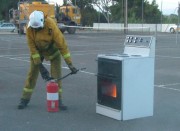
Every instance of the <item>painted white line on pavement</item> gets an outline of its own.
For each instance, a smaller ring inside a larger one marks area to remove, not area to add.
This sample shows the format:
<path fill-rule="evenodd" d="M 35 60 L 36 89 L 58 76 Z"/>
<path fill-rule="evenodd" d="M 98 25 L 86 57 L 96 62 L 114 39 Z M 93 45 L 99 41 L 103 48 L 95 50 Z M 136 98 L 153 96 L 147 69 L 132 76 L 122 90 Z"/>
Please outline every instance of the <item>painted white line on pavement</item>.
<path fill-rule="evenodd" d="M 171 83 L 173 84 L 159 85 L 153 85 L 156 87 L 165 89 L 172 90 L 180 92 L 180 89 L 171 88 L 165 87 L 167 86 L 180 85 L 180 83 Z M 13 60 L 21 61 L 25 62 L 29 62 L 27 63 L 31 62 L 29 60 L 25 60 L 14 58 L 9 57 L 5 56 L 0 56 L 0 57 L 7 58 Z M 95 73 L 84 71 L 80 71 L 80 72 L 91 75 L 95 76 L 97 74 Z M 43 63 L 44 65 L 48 65 L 48 66 L 51 64 L 47 63 Z M 64 69 L 70 69 L 67 67 L 61 67 Z"/>
<path fill-rule="evenodd" d="M 28 56 L 26 57 L 15 57 L 18 59 L 27 59 L 31 57 Z"/>
<path fill-rule="evenodd" d="M 180 85 L 180 83 L 172 83 L 172 84 L 158 85 L 154 85 L 155 87 L 167 89 L 172 90 L 179 91 L 180 93 L 180 89 L 171 88 L 165 87 L 167 86 Z M 17 58 L 8 57 L 8 55 L 4 56 L 0 56 L 0 57 L 7 58 L 13 60 L 21 61 L 30 63 L 30 61 L 28 60 L 24 60 Z M 97 74 L 95 73 L 84 71 L 79 71 L 86 74 L 93 75 L 95 76 Z M 44 63 L 42 64 L 50 66 L 50 64 L 48 63 Z M 70 69 L 67 67 L 61 67 L 64 69 Z M 23 54 L 26 55 L 28 54 Z"/>
<path fill-rule="evenodd" d="M 114 51 L 118 50 L 119 52 L 119 49 L 106 49 L 102 50 L 92 50 L 80 51 L 70 51 L 73 52 L 80 53 L 84 53 L 85 51 L 85 53 L 89 52 L 93 52 L 97 51 L 97 52 L 101 51 L 105 52 L 103 51 Z"/>
<path fill-rule="evenodd" d="M 171 83 L 173 84 L 169 84 L 159 85 L 154 85 L 157 87 L 162 87 L 169 86 L 180 85 L 180 83 Z"/>
<path fill-rule="evenodd" d="M 28 55 L 29 57 L 29 54 L 20 54 L 16 55 L 0 55 L 0 57 L 14 57 L 19 56 Z"/>
<path fill-rule="evenodd" d="M 26 62 L 30 63 L 30 61 L 28 60 L 23 60 L 21 59 L 8 57 L 4 56 L 0 56 L 0 57 L 7 58 L 13 60 Z M 89 72 L 85 71 L 81 71 L 80 69 L 80 72 L 91 75 L 97 75 L 94 73 Z M 48 63 L 44 63 L 42 64 L 50 66 L 50 64 Z M 68 69 L 69 71 L 69 68 L 67 67 L 61 67 L 64 69 Z"/>
<path fill-rule="evenodd" d="M 100 52 L 102 52 L 102 50 L 90 50 L 86 51 L 72 51 L 71 54 L 76 55 L 85 55 L 92 54 L 96 54 Z M 23 58 L 28 58 L 26 57 L 20 57 L 23 56 L 28 56 L 31 54 L 21 54 L 17 55 L 0 55 L 0 57 L 3 57 L 1 58 L 6 57 L 10 57 Z M 110 51 L 107 53 L 110 53 L 112 51 L 119 51 L 119 49 L 110 49 L 106 50 L 103 50 L 103 52 L 107 51 L 105 52 Z"/>
<path fill-rule="evenodd" d="M 71 44 L 68 45 L 71 46 L 76 47 L 80 47 L 93 46 L 106 46 L 119 45 L 123 46 L 123 44 L 117 43 L 103 44 L 93 44 L 89 43 L 91 44 L 83 44 L 85 45 L 79 44 L 75 45 Z"/>
<path fill-rule="evenodd" d="M 7 51 L 12 50 L 18 50 L 27 49 L 28 51 L 28 48 L 0 48 L 0 50 L 9 50 Z"/>
<path fill-rule="evenodd" d="M 170 58 L 176 59 L 180 59 L 180 57 L 167 56 L 156 55 L 157 57 Z"/>
<path fill-rule="evenodd" d="M 180 89 L 171 88 L 165 87 L 159 87 L 157 88 L 169 89 L 167 90 L 172 90 L 180 92 Z"/>
<path fill-rule="evenodd" d="M 95 73 L 84 71 L 79 71 L 86 74 L 93 75 L 95 76 L 97 74 Z"/>
<path fill-rule="evenodd" d="M 166 86 L 171 86 L 180 85 L 180 83 L 172 83 L 172 84 L 158 85 L 153 85 L 156 87 L 170 90 L 179 91 L 180 93 L 180 89 L 177 89 L 168 87 Z"/>
<path fill-rule="evenodd" d="M 27 62 L 31 62 L 29 60 L 25 60 L 14 58 L 9 57 L 5 56 L 0 56 L 0 57 L 5 58 L 12 60 L 20 61 Z"/>

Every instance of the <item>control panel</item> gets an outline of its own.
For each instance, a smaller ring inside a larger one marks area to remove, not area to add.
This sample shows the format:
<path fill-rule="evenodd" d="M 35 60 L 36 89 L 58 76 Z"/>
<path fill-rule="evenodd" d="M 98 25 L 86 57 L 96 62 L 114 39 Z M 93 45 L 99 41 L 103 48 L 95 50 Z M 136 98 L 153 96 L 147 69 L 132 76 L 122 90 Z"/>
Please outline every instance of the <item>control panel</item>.
<path fill-rule="evenodd" d="M 146 47 L 146 48 L 150 47 L 151 42 L 152 38 L 153 37 L 147 36 L 133 36 L 129 35 L 127 36 L 126 37 L 125 42 L 125 46 L 131 46 Z"/>
<path fill-rule="evenodd" d="M 147 36 L 133 35 L 127 35 L 125 39 L 124 46 L 125 46 L 124 51 L 123 53 L 128 55 L 130 56 L 134 55 L 138 55 L 144 57 L 150 57 L 148 56 L 154 57 L 155 55 L 155 37 L 151 36 Z"/>

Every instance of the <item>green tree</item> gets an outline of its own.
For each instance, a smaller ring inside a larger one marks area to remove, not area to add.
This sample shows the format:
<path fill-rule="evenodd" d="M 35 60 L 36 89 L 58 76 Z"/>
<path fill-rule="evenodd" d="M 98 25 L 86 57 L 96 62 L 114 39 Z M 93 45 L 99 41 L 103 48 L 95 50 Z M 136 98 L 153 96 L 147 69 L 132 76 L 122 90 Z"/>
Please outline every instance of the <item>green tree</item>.
<path fill-rule="evenodd" d="M 90 5 L 86 7 L 85 7 L 81 13 L 82 17 L 82 24 L 83 26 L 87 25 L 88 26 L 92 26 L 94 22 L 98 22 L 98 15 L 96 10 Z"/>
<path fill-rule="evenodd" d="M 105 18 L 108 23 L 111 21 L 111 14 L 110 5 L 114 3 L 114 1 L 112 0 L 94 0 L 93 3 L 93 4 L 97 6 L 100 11 L 101 11 Z"/>
<path fill-rule="evenodd" d="M 158 10 L 158 5 L 156 4 L 156 0 L 153 0 L 152 3 L 153 4 L 148 4 L 150 3 L 146 1 L 145 5 L 144 6 L 144 22 L 147 23 L 161 23 L 161 13 L 159 9 Z"/>
<path fill-rule="evenodd" d="M 113 22 L 120 23 L 121 22 L 122 24 L 124 20 L 123 16 L 124 18 L 123 11 L 123 4 L 122 0 L 118 0 L 115 2 L 118 2 L 110 7 L 112 19 Z"/>
<path fill-rule="evenodd" d="M 93 8 L 92 4 L 92 0 L 72 0 L 73 5 L 77 4 L 76 5 L 80 8 L 81 14 L 81 18 L 82 16 L 81 21 L 82 25 L 91 25 L 92 27 L 93 22 L 96 22 L 98 17 L 97 16 L 97 11 Z"/>
<path fill-rule="evenodd" d="M 76 5 L 83 11 L 86 7 L 91 5 L 92 1 L 93 0 L 72 0 L 73 5 Z M 75 4 L 75 2 L 76 2 L 76 3 Z"/>
<path fill-rule="evenodd" d="M 146 0 L 128 0 L 128 22 L 131 23 L 142 23 L 140 22 L 149 23 L 160 23 L 161 13 L 158 8 L 158 5 L 156 4 L 156 0 L 153 0 L 152 4 L 151 4 Z M 123 22 L 124 4 L 124 0 L 115 0 L 116 2 L 116 4 L 111 6 L 111 10 L 112 16 L 114 22 Z M 143 15 L 143 19 L 142 17 Z"/>
<path fill-rule="evenodd" d="M 0 9 L 0 15 L 1 19 L 3 19 L 7 21 L 9 18 L 9 10 L 12 8 L 17 8 L 17 6 L 18 0 L 7 0 L 9 1 L 5 0 L 1 0 Z"/>
<path fill-rule="evenodd" d="M 178 22 L 178 15 L 174 14 L 170 14 L 172 15 L 164 15 L 163 18 L 163 23 L 173 23 L 177 24 Z"/>

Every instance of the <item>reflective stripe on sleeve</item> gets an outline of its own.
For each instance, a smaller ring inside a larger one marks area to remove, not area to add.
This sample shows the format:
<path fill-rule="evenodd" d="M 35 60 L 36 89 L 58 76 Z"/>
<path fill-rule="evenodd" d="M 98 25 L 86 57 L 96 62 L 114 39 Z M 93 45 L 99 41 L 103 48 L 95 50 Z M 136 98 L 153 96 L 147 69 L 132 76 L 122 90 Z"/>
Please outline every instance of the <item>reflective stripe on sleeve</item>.
<path fill-rule="evenodd" d="M 29 93 L 33 92 L 33 89 L 24 88 L 23 90 L 26 92 L 30 92 Z"/>
<path fill-rule="evenodd" d="M 57 91 L 60 93 L 62 93 L 62 89 L 61 88 Z"/>
<path fill-rule="evenodd" d="M 65 59 L 69 57 L 70 57 L 70 53 L 66 53 L 68 54 L 63 55 L 64 60 Z"/>
<path fill-rule="evenodd" d="M 37 58 L 41 56 L 37 53 L 38 54 L 33 54 L 32 56 L 33 60 L 35 58 Z"/>

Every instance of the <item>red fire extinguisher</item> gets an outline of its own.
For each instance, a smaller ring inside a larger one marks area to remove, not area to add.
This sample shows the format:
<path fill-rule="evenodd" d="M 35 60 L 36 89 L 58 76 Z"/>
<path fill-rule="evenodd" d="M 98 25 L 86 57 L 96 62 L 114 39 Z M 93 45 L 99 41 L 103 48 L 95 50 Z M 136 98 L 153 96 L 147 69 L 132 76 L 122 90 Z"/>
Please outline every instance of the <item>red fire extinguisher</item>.
<path fill-rule="evenodd" d="M 68 74 L 62 77 L 55 79 L 53 79 L 53 78 L 49 76 L 49 74 L 48 70 L 44 67 L 42 63 L 38 66 L 40 66 L 40 72 L 43 79 L 47 81 L 45 82 L 48 82 L 46 86 L 47 94 L 47 111 L 50 112 L 58 112 L 59 110 L 59 97 L 58 92 L 59 88 L 57 83 L 58 81 L 63 79 L 69 76 L 70 75 L 72 75 L 72 72 L 71 72 Z M 78 71 L 86 69 L 87 68 L 82 68 L 78 70 L 76 71 Z"/>
<path fill-rule="evenodd" d="M 55 82 L 51 81 L 47 83 L 47 88 L 46 86 L 47 94 L 47 111 L 50 112 L 58 112 L 59 110 L 59 100 L 58 91 L 59 87 L 58 89 L 58 84 Z"/>

